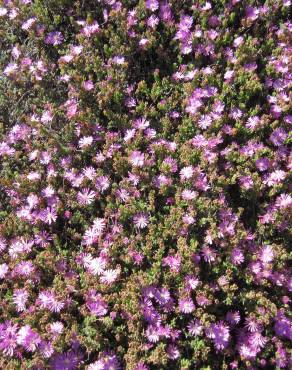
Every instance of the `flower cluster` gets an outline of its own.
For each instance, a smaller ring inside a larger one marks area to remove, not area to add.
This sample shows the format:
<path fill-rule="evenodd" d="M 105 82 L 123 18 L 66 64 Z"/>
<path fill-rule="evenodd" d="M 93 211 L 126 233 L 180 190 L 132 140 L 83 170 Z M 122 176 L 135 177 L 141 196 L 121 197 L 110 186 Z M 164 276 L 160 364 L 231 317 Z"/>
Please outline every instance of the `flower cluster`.
<path fill-rule="evenodd" d="M 243 1 L 235 0 L 190 1 L 160 0 L 64 0 L 60 1 L 4 0 L 0 6 L 0 322 L 0 369 L 100 370 L 203 369 L 285 369 L 291 367 L 292 318 L 290 309 L 292 285 L 289 249 L 292 207 L 291 184 L 292 155 L 291 150 L 291 41 L 290 0 Z"/>

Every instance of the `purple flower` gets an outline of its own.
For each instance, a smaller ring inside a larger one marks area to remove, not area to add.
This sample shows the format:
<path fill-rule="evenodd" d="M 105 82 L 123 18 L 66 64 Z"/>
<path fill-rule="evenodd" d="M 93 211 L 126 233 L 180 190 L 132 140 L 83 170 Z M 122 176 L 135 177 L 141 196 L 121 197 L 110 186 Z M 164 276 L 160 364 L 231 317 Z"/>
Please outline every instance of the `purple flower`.
<path fill-rule="evenodd" d="M 18 332 L 17 335 L 17 344 L 18 344 L 24 347 L 26 351 L 33 352 L 35 351 L 41 342 L 41 337 L 37 333 L 33 331 L 29 325 L 24 325 L 26 326 L 21 327 Z"/>
<path fill-rule="evenodd" d="M 107 303 L 103 300 L 101 294 L 97 294 L 95 289 L 91 289 L 86 296 L 86 305 L 92 315 L 101 316 L 102 316 L 106 315 L 108 311 L 108 307 Z"/>
<path fill-rule="evenodd" d="M 153 12 L 157 10 L 158 10 L 159 6 L 159 4 L 157 0 L 146 0 L 146 8 L 152 11 Z"/>
<path fill-rule="evenodd" d="M 260 330 L 261 326 L 260 322 L 256 319 L 254 317 L 250 317 L 245 320 L 245 327 L 248 331 L 252 333 Z"/>
<path fill-rule="evenodd" d="M 51 32 L 46 36 L 45 41 L 46 44 L 50 44 L 54 46 L 62 43 L 64 39 L 63 35 L 58 31 L 53 31 L 55 32 Z"/>
<path fill-rule="evenodd" d="M 75 370 L 77 369 L 80 362 L 80 356 L 74 351 L 69 351 L 62 354 L 57 354 L 53 357 L 51 358 L 50 365 L 52 370 Z"/>
<path fill-rule="evenodd" d="M 160 6 L 160 10 L 159 15 L 162 21 L 168 24 L 171 24 L 173 20 L 173 16 L 171 8 L 168 2 L 164 1 L 166 2 L 161 3 Z"/>
<path fill-rule="evenodd" d="M 226 348 L 228 346 L 230 338 L 229 327 L 222 321 L 217 324 L 211 324 L 210 328 L 207 329 L 207 336 L 213 340 L 216 349 L 218 350 L 222 350 Z"/>
<path fill-rule="evenodd" d="M 241 318 L 240 315 L 239 311 L 229 311 L 226 315 L 226 321 L 227 321 L 232 325 L 238 324 L 239 323 Z"/>
<path fill-rule="evenodd" d="M 286 139 L 288 135 L 286 131 L 282 128 L 279 128 L 274 131 L 273 132 L 270 137 L 270 141 L 276 146 L 278 146 L 282 145 L 285 140 Z"/>
<path fill-rule="evenodd" d="M 147 338 L 151 343 L 155 343 L 159 341 L 160 337 L 160 329 L 159 325 L 148 325 L 147 330 L 146 328 L 146 333 L 145 333 Z"/>
<path fill-rule="evenodd" d="M 270 164 L 269 159 L 265 157 L 261 158 L 256 161 L 256 166 L 259 171 L 265 171 L 269 168 Z"/>
<path fill-rule="evenodd" d="M 57 220 L 57 212 L 55 208 L 51 207 L 47 207 L 46 209 L 42 211 L 41 216 L 42 221 L 45 223 L 50 225 Z"/>
<path fill-rule="evenodd" d="M 267 342 L 267 338 L 263 336 L 260 332 L 253 332 L 255 333 L 251 333 L 248 337 L 248 341 L 252 347 L 257 348 L 263 348 Z"/>
<path fill-rule="evenodd" d="M 282 337 L 292 340 L 292 320 L 283 315 L 278 315 L 275 320 L 274 330 L 275 330 L 276 335 Z"/>
<path fill-rule="evenodd" d="M 171 360 L 174 360 L 180 357 L 180 352 L 178 348 L 175 344 L 171 344 L 167 347 L 166 352 L 168 356 Z"/>

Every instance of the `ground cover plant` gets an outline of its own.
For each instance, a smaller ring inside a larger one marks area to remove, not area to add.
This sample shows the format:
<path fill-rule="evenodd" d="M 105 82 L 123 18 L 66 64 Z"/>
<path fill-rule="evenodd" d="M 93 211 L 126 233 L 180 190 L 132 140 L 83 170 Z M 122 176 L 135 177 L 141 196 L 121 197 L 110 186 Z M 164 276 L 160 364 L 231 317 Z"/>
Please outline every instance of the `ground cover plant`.
<path fill-rule="evenodd" d="M 1 0 L 0 5 L 0 364 L 1 369 L 109 370 L 234 369 L 288 369 L 291 365 L 292 316 L 290 310 L 292 283 L 289 259 L 291 240 L 291 122 L 291 43 L 290 0 L 245 1 L 233 0 L 146 0 Z"/>

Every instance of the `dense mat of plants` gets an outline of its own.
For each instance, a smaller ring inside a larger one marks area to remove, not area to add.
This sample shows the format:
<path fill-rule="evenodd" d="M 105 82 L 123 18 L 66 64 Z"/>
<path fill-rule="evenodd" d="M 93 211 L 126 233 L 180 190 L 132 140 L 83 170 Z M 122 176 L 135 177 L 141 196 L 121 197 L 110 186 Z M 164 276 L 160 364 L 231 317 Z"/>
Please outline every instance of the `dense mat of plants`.
<path fill-rule="evenodd" d="M 290 0 L 245 1 L 133 0 L 2 0 L 0 7 L 0 307 L 0 369 L 168 370 L 173 369 L 285 369 L 291 366 L 292 324 L 289 293 L 292 289 L 291 268 L 289 264 L 289 237 L 292 202 L 289 174 L 292 156 L 289 146 L 291 122 L 291 24 L 289 18 Z"/>

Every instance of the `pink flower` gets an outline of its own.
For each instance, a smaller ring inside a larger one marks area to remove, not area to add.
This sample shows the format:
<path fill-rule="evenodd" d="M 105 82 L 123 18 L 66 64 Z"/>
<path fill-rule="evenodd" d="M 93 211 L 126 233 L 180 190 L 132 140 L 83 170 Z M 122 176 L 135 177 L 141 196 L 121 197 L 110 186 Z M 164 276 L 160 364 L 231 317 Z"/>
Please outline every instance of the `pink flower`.
<path fill-rule="evenodd" d="M 268 245 L 267 245 L 263 247 L 262 248 L 260 252 L 259 257 L 262 263 L 266 264 L 272 262 L 274 257 L 274 253 L 272 247 Z"/>
<path fill-rule="evenodd" d="M 9 270 L 9 268 L 7 264 L 5 263 L 1 264 L 0 265 L 0 279 L 4 279 Z"/>
<path fill-rule="evenodd" d="M 25 306 L 27 302 L 29 296 L 28 292 L 24 289 L 15 289 L 13 295 L 13 302 L 16 306 L 16 310 L 19 312 L 24 311 L 26 307 Z"/>
<path fill-rule="evenodd" d="M 91 258 L 93 257 L 89 256 L 84 259 L 84 265 L 88 272 L 94 275 L 102 275 L 107 265 L 107 261 L 105 258 L 101 257 Z"/>
<path fill-rule="evenodd" d="M 130 160 L 133 166 L 140 167 L 144 166 L 145 158 L 144 154 L 139 151 L 133 151 L 130 156 Z"/>
<path fill-rule="evenodd" d="M 187 189 L 186 189 L 182 191 L 182 199 L 187 200 L 192 200 L 196 198 L 197 197 L 197 193 L 195 191 Z"/>
<path fill-rule="evenodd" d="M 224 75 L 224 79 L 228 81 L 227 82 L 231 81 L 233 79 L 234 75 L 234 71 L 230 70 L 227 70 Z"/>
<path fill-rule="evenodd" d="M 141 229 L 146 228 L 149 222 L 149 216 L 145 213 L 141 213 L 143 212 L 136 214 L 133 218 L 134 225 L 139 229 Z"/>
<path fill-rule="evenodd" d="M 170 344 L 167 348 L 166 352 L 167 352 L 168 357 L 172 360 L 174 360 L 180 357 L 180 353 L 178 347 L 176 345 L 172 344 Z"/>
<path fill-rule="evenodd" d="M 204 246 L 201 251 L 204 259 L 206 263 L 207 262 L 210 263 L 215 261 L 216 259 L 216 253 L 213 249 L 208 246 Z"/>
<path fill-rule="evenodd" d="M 231 256 L 231 260 L 234 265 L 239 265 L 243 263 L 244 261 L 244 257 L 243 253 L 240 248 L 235 248 L 232 252 Z"/>
<path fill-rule="evenodd" d="M 193 299 L 187 298 L 189 299 L 180 299 L 179 302 L 179 311 L 183 313 L 191 313 L 195 308 L 195 306 L 192 300 Z"/>
<path fill-rule="evenodd" d="M 110 270 L 105 270 L 103 271 L 101 276 L 100 279 L 102 283 L 109 285 L 116 281 L 116 280 L 120 274 L 120 269 L 108 269 Z"/>
<path fill-rule="evenodd" d="M 47 309 L 51 311 L 51 312 L 55 312 L 57 313 L 61 311 L 61 310 L 64 306 L 64 302 L 60 301 L 57 300 L 54 293 L 53 293 L 49 291 L 44 291 L 40 293 L 38 297 L 38 303 L 42 309 Z"/>
<path fill-rule="evenodd" d="M 241 178 L 240 176 L 239 182 L 242 187 L 246 190 L 251 189 L 253 186 L 253 181 L 251 177 L 249 176 L 242 176 Z"/>
<path fill-rule="evenodd" d="M 18 68 L 18 67 L 17 63 L 9 63 L 5 68 L 3 72 L 5 75 L 10 76 L 11 76 L 17 72 Z"/>
<path fill-rule="evenodd" d="M 0 253 L 1 253 L 6 249 L 7 245 L 7 244 L 6 240 L 2 237 L 0 235 Z"/>
<path fill-rule="evenodd" d="M 181 264 L 181 260 L 180 256 L 170 256 L 163 258 L 162 262 L 162 266 L 166 266 L 170 267 L 171 270 L 175 272 L 179 272 Z"/>
<path fill-rule="evenodd" d="M 202 325 L 200 320 L 194 320 L 196 321 L 191 321 L 187 326 L 189 334 L 196 336 L 201 335 L 203 332 L 203 325 Z"/>
<path fill-rule="evenodd" d="M 183 167 L 180 172 L 180 177 L 182 181 L 191 179 L 194 174 L 194 168 L 191 166 L 186 166 L 188 167 Z"/>
<path fill-rule="evenodd" d="M 95 218 L 93 222 L 93 227 L 97 232 L 102 233 L 104 231 L 105 227 L 105 220 L 102 218 Z"/>
<path fill-rule="evenodd" d="M 86 91 L 90 91 L 90 90 L 94 89 L 94 85 L 92 81 L 93 80 L 86 80 L 88 81 L 84 81 L 82 85 L 83 87 Z"/>
<path fill-rule="evenodd" d="M 49 329 L 50 333 L 54 335 L 55 336 L 57 336 L 63 333 L 64 329 L 64 327 L 63 323 L 59 321 L 56 321 L 54 322 L 49 325 Z"/>
<path fill-rule="evenodd" d="M 261 326 L 261 325 L 258 320 L 252 317 L 248 317 L 245 321 L 245 327 L 249 332 L 253 333 L 260 330 Z"/>
<path fill-rule="evenodd" d="M 84 205 L 88 205 L 92 203 L 93 202 L 96 195 L 96 193 L 88 188 L 86 188 L 81 191 L 79 191 L 77 195 L 77 199 L 79 203 L 79 204 Z"/>
<path fill-rule="evenodd" d="M 67 109 L 67 113 L 66 114 L 69 119 L 73 118 L 78 112 L 78 105 L 76 99 L 69 99 L 65 104 L 65 108 Z"/>
<path fill-rule="evenodd" d="M 279 184 L 285 179 L 286 175 L 286 173 L 282 170 L 275 170 L 270 174 L 264 182 L 266 184 L 269 186 L 271 186 Z"/>
<path fill-rule="evenodd" d="M 198 126 L 202 129 L 206 129 L 210 126 L 211 126 L 213 120 L 212 119 L 211 115 L 202 115 L 199 120 L 198 122 Z"/>
<path fill-rule="evenodd" d="M 27 277 L 32 275 L 35 270 L 35 267 L 31 261 L 20 261 L 15 267 L 13 271 L 13 274 L 17 276 Z"/>
<path fill-rule="evenodd" d="M 86 148 L 91 146 L 93 142 L 93 137 L 91 136 L 85 136 L 87 137 L 82 137 L 79 141 L 79 146 L 81 149 Z"/>

